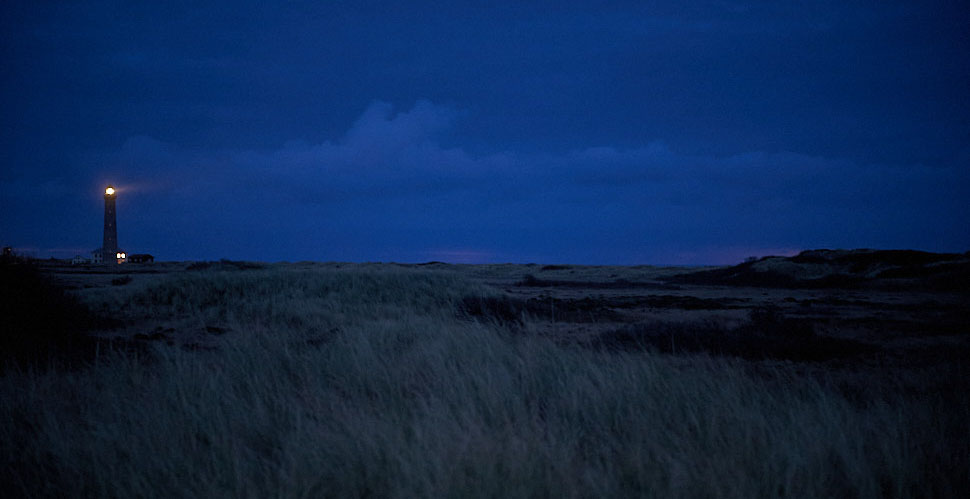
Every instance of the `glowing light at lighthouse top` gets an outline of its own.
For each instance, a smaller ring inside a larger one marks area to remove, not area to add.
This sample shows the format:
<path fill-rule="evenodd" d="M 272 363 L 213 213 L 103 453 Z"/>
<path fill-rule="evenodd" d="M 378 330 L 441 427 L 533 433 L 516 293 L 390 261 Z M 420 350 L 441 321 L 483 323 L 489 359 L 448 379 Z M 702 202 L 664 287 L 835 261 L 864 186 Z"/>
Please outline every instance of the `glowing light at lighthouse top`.
<path fill-rule="evenodd" d="M 115 193 L 115 189 L 113 187 L 109 186 L 105 189 L 105 194 L 108 195 L 112 195 Z"/>

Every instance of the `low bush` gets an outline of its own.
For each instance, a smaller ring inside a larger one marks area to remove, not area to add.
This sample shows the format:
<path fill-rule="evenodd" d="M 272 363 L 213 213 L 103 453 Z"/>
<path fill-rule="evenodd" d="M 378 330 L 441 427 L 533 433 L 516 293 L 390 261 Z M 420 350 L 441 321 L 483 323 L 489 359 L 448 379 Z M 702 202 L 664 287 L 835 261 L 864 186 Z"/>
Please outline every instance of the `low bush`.
<path fill-rule="evenodd" d="M 689 354 L 704 353 L 709 355 L 737 357 L 750 360 L 774 359 L 801 362 L 815 362 L 850 357 L 874 351 L 877 347 L 852 340 L 817 335 L 811 323 L 807 320 L 786 318 L 775 309 L 763 308 L 751 311 L 748 321 L 737 327 L 730 328 L 716 322 L 684 323 L 666 323 L 660 322 L 635 324 L 599 334 L 588 343 L 591 348 L 610 351 L 647 351 L 668 354 Z"/>
<path fill-rule="evenodd" d="M 0 320 L 2 324 L 0 331 L 0 372 L 12 367 L 25 368 L 45 368 L 57 365 L 68 366 L 86 362 L 92 358 L 96 350 L 95 341 L 83 333 L 92 329 L 112 327 L 117 323 L 110 319 L 94 314 L 74 297 L 52 283 L 28 260 L 7 258 L 0 261 Z"/>

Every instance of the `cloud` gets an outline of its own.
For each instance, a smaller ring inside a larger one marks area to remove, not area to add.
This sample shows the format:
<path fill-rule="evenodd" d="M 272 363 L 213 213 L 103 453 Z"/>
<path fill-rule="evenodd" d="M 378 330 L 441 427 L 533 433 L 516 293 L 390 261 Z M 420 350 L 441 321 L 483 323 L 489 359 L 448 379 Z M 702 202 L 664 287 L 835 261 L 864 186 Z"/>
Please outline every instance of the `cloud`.
<path fill-rule="evenodd" d="M 93 165 L 103 165 L 100 182 L 110 181 L 139 200 L 126 202 L 134 226 L 144 226 L 160 214 L 182 239 L 172 245 L 193 245 L 232 255 L 231 248 L 258 247 L 265 259 L 295 259 L 293 247 L 306 252 L 301 258 L 360 259 L 374 258 L 395 259 L 392 253 L 467 261 L 494 258 L 601 263 L 675 262 L 722 263 L 737 256 L 820 246 L 879 246 L 948 249 L 970 245 L 959 228 L 970 213 L 963 200 L 970 196 L 968 164 L 945 167 L 861 165 L 848 160 L 787 153 L 753 152 L 722 157 L 681 153 L 656 140 L 640 148 L 592 147 L 559 154 L 497 153 L 480 155 L 439 145 L 460 112 L 421 100 L 408 110 L 396 112 L 389 104 L 374 101 L 340 138 L 316 144 L 290 142 L 275 150 L 193 150 L 147 137 L 132 137 L 117 150 L 87 159 Z M 254 231 L 270 240 L 253 243 Z M 5 193 L 21 184 L 3 186 Z M 214 239 L 190 242 L 193 237 Z"/>
<path fill-rule="evenodd" d="M 355 125 L 353 139 L 305 150 L 304 199 L 326 204 L 333 201 L 373 203 L 375 209 L 396 207 L 396 213 L 384 213 L 389 221 L 408 212 L 409 199 L 422 206 L 440 207 L 444 214 L 423 214 L 428 227 L 467 224 L 497 231 L 507 228 L 534 229 L 538 234 L 565 230 L 602 238 L 601 230 L 638 234 L 619 239 L 630 245 L 650 243 L 653 238 L 680 242 L 685 248 L 695 244 L 747 247 L 757 243 L 774 247 L 837 245 L 935 246 L 970 243 L 966 238 L 956 242 L 951 231 L 969 211 L 961 202 L 970 192 L 966 165 L 939 167 L 858 164 L 850 160 L 789 153 L 753 152 L 722 157 L 677 153 L 657 140 L 641 148 L 595 147 L 557 155 L 507 153 L 475 156 L 460 149 L 443 149 L 433 140 L 449 121 L 435 117 L 454 115 L 423 102 L 420 108 L 392 117 L 387 107 L 371 108 Z M 287 163 L 286 155 L 272 154 L 262 159 L 283 169 Z M 328 199 L 336 191 L 345 195 Z M 406 223 L 420 225 L 415 217 Z M 420 210 L 409 215 L 421 218 Z"/>
<path fill-rule="evenodd" d="M 349 130 L 343 140 L 344 144 L 350 148 L 358 151 L 367 150 L 395 153 L 415 145 L 431 143 L 431 138 L 449 126 L 454 118 L 455 113 L 447 108 L 436 106 L 425 100 L 417 102 L 410 111 L 393 114 L 393 107 L 388 103 L 377 101 L 371 104 Z"/>

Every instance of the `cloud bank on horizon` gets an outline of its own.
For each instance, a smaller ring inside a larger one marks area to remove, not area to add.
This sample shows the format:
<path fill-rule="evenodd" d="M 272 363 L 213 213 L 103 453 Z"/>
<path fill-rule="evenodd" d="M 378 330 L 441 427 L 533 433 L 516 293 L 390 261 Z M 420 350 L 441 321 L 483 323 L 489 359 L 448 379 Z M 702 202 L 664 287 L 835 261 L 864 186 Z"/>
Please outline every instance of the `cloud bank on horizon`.
<path fill-rule="evenodd" d="M 119 237 L 126 250 L 152 252 L 164 259 L 209 259 L 607 263 L 734 263 L 750 255 L 785 254 L 816 247 L 910 248 L 962 252 L 970 248 L 966 223 L 970 210 L 970 134 L 958 79 L 970 71 L 955 58 L 952 40 L 967 45 L 966 36 L 933 12 L 902 4 L 889 8 L 839 7 L 861 14 L 868 24 L 848 25 L 829 12 L 787 12 L 755 3 L 722 8 L 722 18 L 685 10 L 645 12 L 630 7 L 592 13 L 568 8 L 539 13 L 511 7 L 486 12 L 436 11 L 417 22 L 409 10 L 379 14 L 386 23 L 376 29 L 371 11 L 336 10 L 357 32 L 316 33 L 333 20 L 257 11 L 226 22 L 205 8 L 195 17 L 157 11 L 168 26 L 142 35 L 127 25 L 105 27 L 101 18 L 70 22 L 56 7 L 45 19 L 26 6 L 9 13 L 22 22 L 5 37 L 6 62 L 21 70 L 4 80 L 4 103 L 12 103 L 12 90 L 39 107 L 29 113 L 21 102 L 5 113 L 2 143 L 7 149 L 0 178 L 3 242 L 43 255 L 68 256 L 100 241 L 100 188 L 108 182 L 119 187 Z M 216 23 L 191 57 L 174 34 L 194 32 L 198 23 Z M 360 85 L 352 89 L 309 61 L 356 76 Z M 879 28 L 910 37 L 882 48 Z M 144 8 L 118 9 L 115 15 L 138 22 Z M 73 60 L 77 83 L 63 82 L 65 59 Z M 73 36 L 77 44 L 62 51 L 46 45 Z M 56 93 L 58 83 L 73 91 L 68 98 Z M 285 40 L 298 34 L 303 43 L 288 46 Z M 326 41 L 350 51 L 336 55 Z M 267 28 L 284 39 L 263 39 Z M 471 53 L 475 64 L 459 62 Z M 228 95 L 210 89 L 220 83 Z"/>
<path fill-rule="evenodd" d="M 147 137 L 133 137 L 117 150 L 88 160 L 92 170 L 78 173 L 79 180 L 107 170 L 120 191 L 123 220 L 135 235 L 151 227 L 166 237 L 140 244 L 175 249 L 187 243 L 201 243 L 188 250 L 240 258 L 486 262 L 517 261 L 612 263 L 731 263 L 754 254 L 788 254 L 806 247 L 806 234 L 811 234 L 810 247 L 918 247 L 936 241 L 942 246 L 961 232 L 958 217 L 969 214 L 965 201 L 969 196 L 966 167 L 861 165 L 848 161 L 795 154 L 754 152 L 722 157 L 677 154 L 658 141 L 639 148 L 592 147 L 558 154 L 515 153 L 473 154 L 459 147 L 442 147 L 436 140 L 461 112 L 420 100 L 409 110 L 397 112 L 386 102 L 373 102 L 339 140 L 314 144 L 291 142 L 276 150 L 190 150 Z M 5 185 L 6 194 L 26 204 L 45 194 L 54 197 L 68 193 L 75 180 L 45 184 L 40 195 L 24 184 Z M 90 210 L 88 227 L 98 228 L 96 210 Z M 86 183 L 96 196 L 99 187 Z M 952 227 L 939 223 L 953 218 Z"/>

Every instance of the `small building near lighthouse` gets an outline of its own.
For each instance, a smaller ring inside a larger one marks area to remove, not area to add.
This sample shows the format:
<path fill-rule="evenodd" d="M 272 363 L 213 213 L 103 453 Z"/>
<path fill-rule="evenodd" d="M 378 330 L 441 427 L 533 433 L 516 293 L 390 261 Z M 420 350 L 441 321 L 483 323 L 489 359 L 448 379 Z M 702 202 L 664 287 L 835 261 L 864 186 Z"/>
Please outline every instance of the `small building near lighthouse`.
<path fill-rule="evenodd" d="M 132 263 L 150 263 L 154 262 L 154 256 L 150 254 L 133 254 L 128 256 L 127 260 Z"/>

